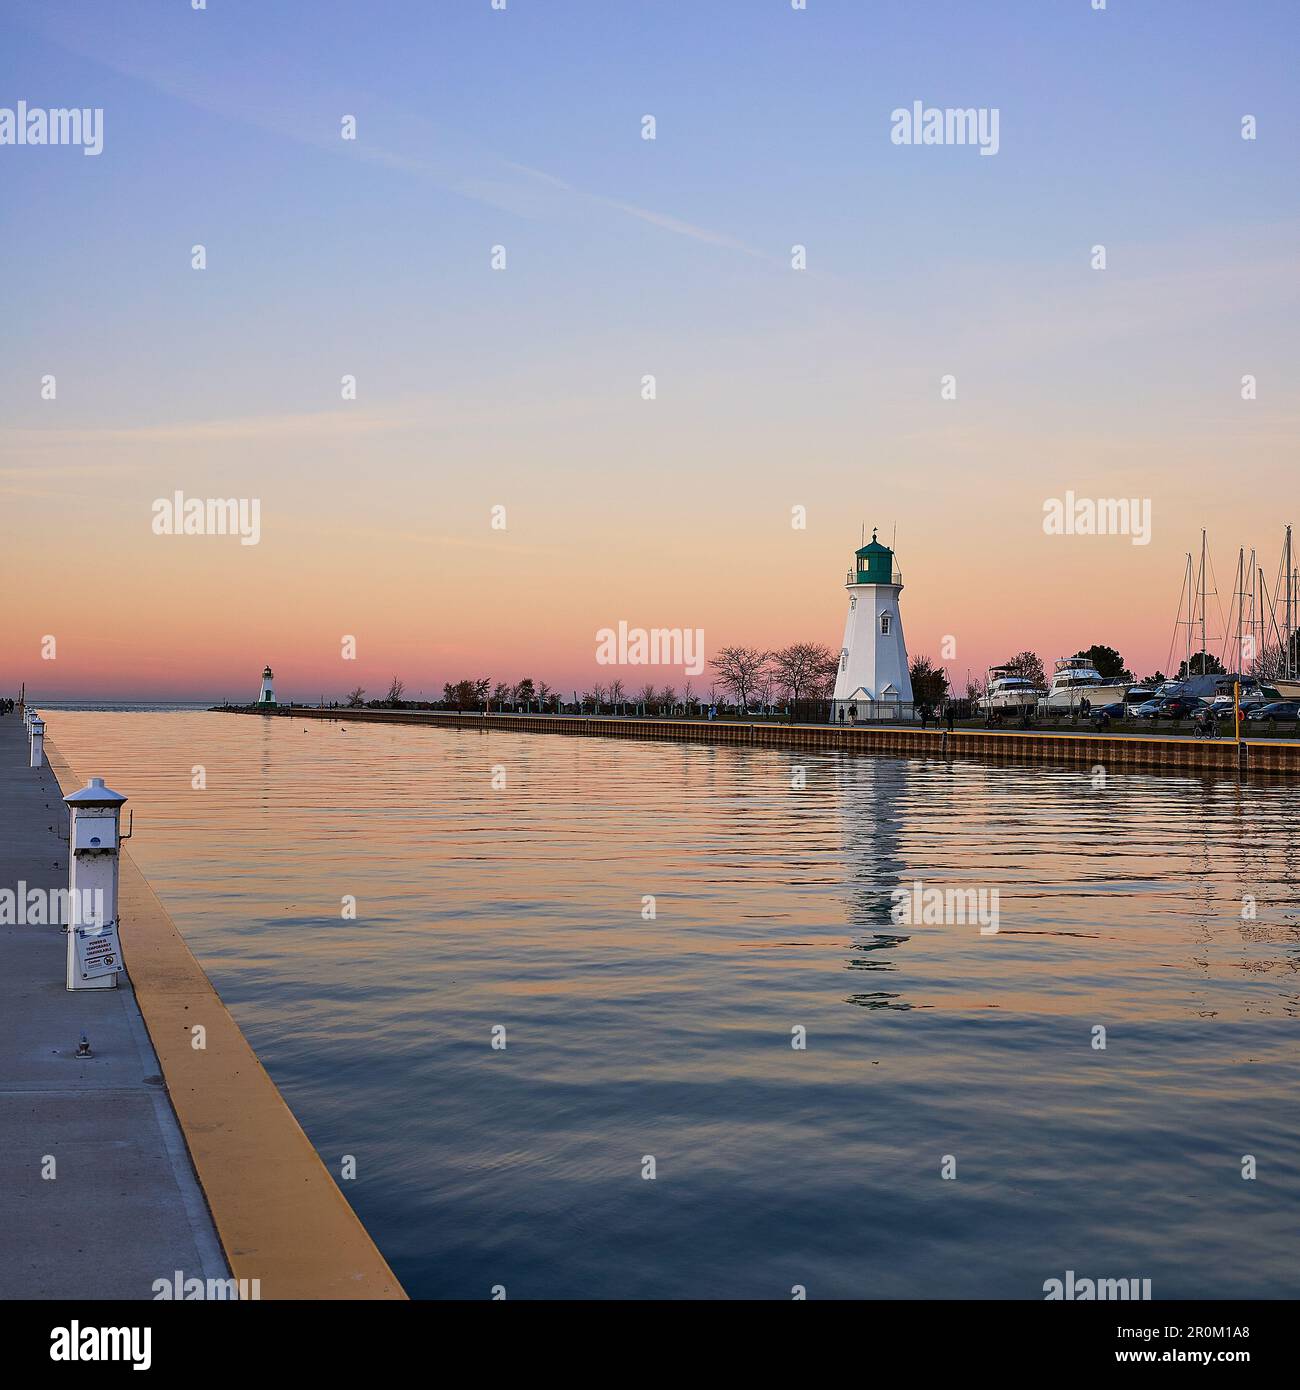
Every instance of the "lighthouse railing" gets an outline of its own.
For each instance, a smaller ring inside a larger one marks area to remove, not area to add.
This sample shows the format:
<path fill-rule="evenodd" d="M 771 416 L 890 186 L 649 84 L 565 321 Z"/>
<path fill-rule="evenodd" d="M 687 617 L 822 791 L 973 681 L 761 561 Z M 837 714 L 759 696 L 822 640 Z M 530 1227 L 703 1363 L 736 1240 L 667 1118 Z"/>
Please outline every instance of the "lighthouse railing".
<path fill-rule="evenodd" d="M 860 583 L 865 582 L 862 577 L 863 572 L 859 572 L 856 576 L 853 570 L 846 571 L 846 584 Z M 896 566 L 892 568 L 891 581 L 892 584 L 900 585 L 904 582 L 900 571 Z"/>

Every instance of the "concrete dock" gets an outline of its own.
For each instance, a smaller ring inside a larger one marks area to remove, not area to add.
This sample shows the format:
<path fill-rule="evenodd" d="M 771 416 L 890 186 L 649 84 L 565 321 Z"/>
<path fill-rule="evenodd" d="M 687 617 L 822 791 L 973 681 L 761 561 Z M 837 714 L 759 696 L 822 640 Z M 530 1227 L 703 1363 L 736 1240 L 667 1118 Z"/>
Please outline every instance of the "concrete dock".
<path fill-rule="evenodd" d="M 57 925 L 0 925 L 0 1123 L 0 1298 L 154 1298 L 161 1279 L 188 1298 L 404 1299 L 404 1292 L 139 868 L 124 849 L 121 858 L 119 909 L 123 963 L 117 990 L 65 991 L 66 937 Z M 0 717 L 0 889 L 57 889 L 68 885 L 67 809 L 62 798 L 85 781 L 59 755 L 56 722 L 45 735 L 46 767 L 31 770 L 21 713 Z M 83 1029 L 96 1056 L 88 1060 L 74 1056 Z"/>
<path fill-rule="evenodd" d="M 0 1204 L 0 1299 L 153 1299 L 153 1283 L 182 1270 L 187 1277 L 227 1279 L 229 1271 L 129 981 L 122 975 L 118 989 L 69 992 L 65 989 L 66 937 L 59 926 L 3 924 L 0 928 Z M 68 885 L 67 810 L 51 767 L 31 770 L 21 713 L 0 717 L 0 888 L 17 893 L 20 884 L 43 892 Z M 95 1055 L 87 1060 L 74 1056 L 83 1030 Z"/>

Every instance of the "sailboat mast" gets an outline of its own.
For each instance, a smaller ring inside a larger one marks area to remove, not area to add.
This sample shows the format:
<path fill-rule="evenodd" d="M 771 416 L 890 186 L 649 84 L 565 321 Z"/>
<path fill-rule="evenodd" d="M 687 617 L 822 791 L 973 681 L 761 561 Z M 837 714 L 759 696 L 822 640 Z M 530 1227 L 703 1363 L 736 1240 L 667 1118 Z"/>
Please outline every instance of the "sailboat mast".
<path fill-rule="evenodd" d="M 1252 638 L 1252 661 L 1259 656 L 1258 645 L 1257 588 L 1255 573 L 1256 567 L 1256 551 L 1252 548 L 1250 564 L 1251 592 L 1251 609 L 1250 630 Z"/>
<path fill-rule="evenodd" d="M 1230 669 L 1240 677 L 1242 670 L 1243 613 L 1244 603 L 1244 547 L 1239 547 L 1238 571 L 1236 584 L 1238 613 L 1237 620 L 1237 630 L 1235 660 L 1234 665 Z"/>
<path fill-rule="evenodd" d="M 1288 679 L 1293 676 L 1292 646 L 1293 614 L 1292 532 L 1292 528 L 1289 523 L 1286 527 L 1285 540 L 1286 595 L 1285 602 L 1285 625 L 1284 634 L 1285 650 L 1283 668 Z"/>
<path fill-rule="evenodd" d="M 1269 604 L 1269 597 L 1263 568 L 1259 565 L 1258 574 L 1259 596 L 1259 620 L 1261 628 L 1260 650 L 1262 655 L 1266 651 L 1269 639 L 1268 621 L 1264 616 Z"/>
<path fill-rule="evenodd" d="M 1190 663 L 1192 638 L 1192 628 L 1194 617 L 1195 596 L 1192 563 L 1192 555 L 1188 551 L 1186 559 L 1185 590 L 1187 595 L 1188 613 L 1186 636 L 1186 653 L 1184 667 L 1184 678 L 1190 677 L 1191 673 Z"/>
<path fill-rule="evenodd" d="M 1206 530 L 1202 528 L 1202 539 L 1200 569 L 1200 601 L 1201 635 L 1202 675 L 1206 674 L 1206 665 L 1207 661 L 1206 646 Z"/>

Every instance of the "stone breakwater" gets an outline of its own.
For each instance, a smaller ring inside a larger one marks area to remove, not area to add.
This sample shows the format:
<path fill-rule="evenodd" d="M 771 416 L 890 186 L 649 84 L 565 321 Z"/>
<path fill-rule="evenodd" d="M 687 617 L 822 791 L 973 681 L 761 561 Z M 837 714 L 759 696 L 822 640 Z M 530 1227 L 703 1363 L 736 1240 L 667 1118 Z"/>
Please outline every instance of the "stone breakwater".
<path fill-rule="evenodd" d="M 985 729 L 923 729 L 908 725 L 844 726 L 691 719 L 472 713 L 371 709 L 327 709 L 281 705 L 274 710 L 231 706 L 228 712 L 465 729 L 492 729 L 576 736 L 651 739 L 738 744 L 824 752 L 880 753 L 893 756 L 946 756 L 1118 770 L 1125 769 L 1300 778 L 1300 741 L 1210 739 L 1173 735 L 1071 733 Z"/>

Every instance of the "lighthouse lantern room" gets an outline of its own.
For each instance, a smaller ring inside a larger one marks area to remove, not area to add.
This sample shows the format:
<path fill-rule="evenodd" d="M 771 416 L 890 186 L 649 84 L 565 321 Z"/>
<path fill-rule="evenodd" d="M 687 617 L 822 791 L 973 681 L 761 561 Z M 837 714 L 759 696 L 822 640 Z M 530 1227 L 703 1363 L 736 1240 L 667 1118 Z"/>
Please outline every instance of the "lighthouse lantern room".
<path fill-rule="evenodd" d="M 262 674 L 262 681 L 258 701 L 258 706 L 276 706 L 276 700 L 272 685 L 273 677 L 272 669 L 267 664 Z"/>
<path fill-rule="evenodd" d="M 840 723 L 912 717 L 913 695 L 898 599 L 903 585 L 890 548 L 878 543 L 874 529 L 872 539 L 855 553 L 855 567 L 847 574 L 846 585 L 850 602 L 832 703 L 832 720 Z"/>

